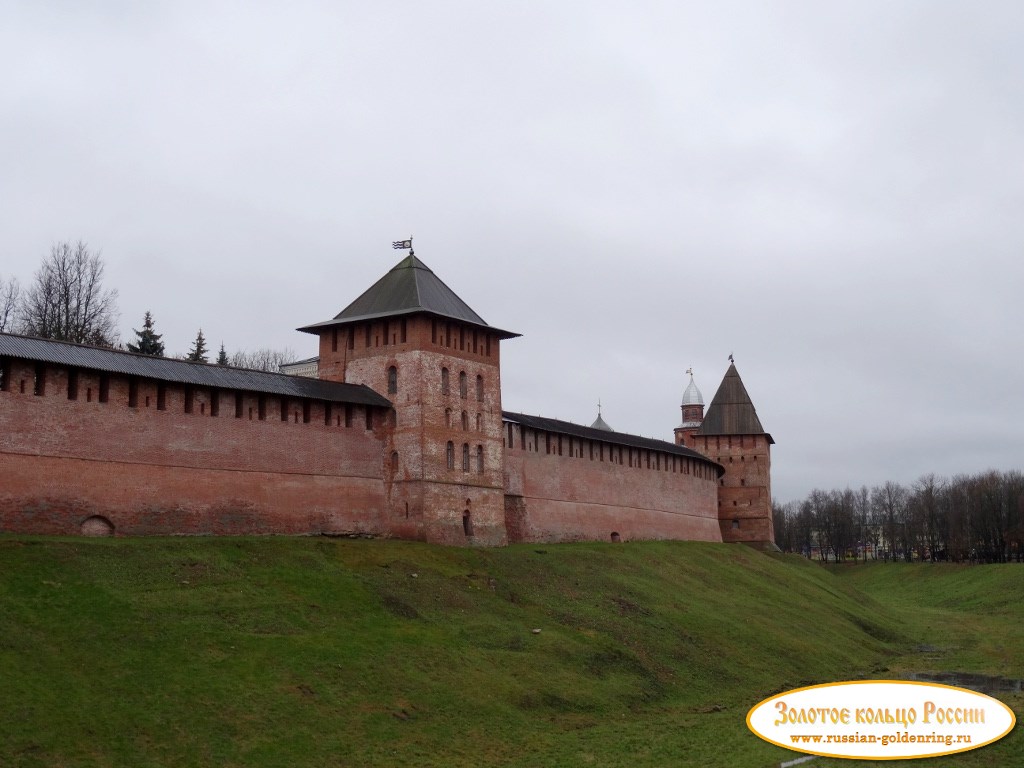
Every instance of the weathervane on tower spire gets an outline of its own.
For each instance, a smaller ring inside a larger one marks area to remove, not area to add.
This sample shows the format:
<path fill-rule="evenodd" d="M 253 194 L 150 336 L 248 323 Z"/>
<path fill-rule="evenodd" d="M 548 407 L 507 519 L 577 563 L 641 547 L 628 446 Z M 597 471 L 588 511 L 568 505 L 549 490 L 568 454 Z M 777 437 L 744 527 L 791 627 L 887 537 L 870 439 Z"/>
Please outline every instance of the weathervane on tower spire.
<path fill-rule="evenodd" d="M 409 254 L 410 256 L 414 255 L 413 244 L 413 239 L 411 235 L 408 239 L 404 240 L 397 241 L 393 241 L 392 245 L 393 249 L 409 249 Z"/>

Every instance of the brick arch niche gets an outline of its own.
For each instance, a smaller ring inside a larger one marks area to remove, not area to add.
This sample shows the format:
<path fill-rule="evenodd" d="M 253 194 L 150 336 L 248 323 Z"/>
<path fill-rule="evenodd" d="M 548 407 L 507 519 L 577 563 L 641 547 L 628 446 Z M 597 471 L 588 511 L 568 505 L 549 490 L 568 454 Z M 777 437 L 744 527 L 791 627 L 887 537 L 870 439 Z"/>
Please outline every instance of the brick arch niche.
<path fill-rule="evenodd" d="M 113 536 L 115 529 L 110 520 L 102 516 L 95 515 L 89 517 L 82 521 L 80 531 L 82 536 L 99 537 Z"/>

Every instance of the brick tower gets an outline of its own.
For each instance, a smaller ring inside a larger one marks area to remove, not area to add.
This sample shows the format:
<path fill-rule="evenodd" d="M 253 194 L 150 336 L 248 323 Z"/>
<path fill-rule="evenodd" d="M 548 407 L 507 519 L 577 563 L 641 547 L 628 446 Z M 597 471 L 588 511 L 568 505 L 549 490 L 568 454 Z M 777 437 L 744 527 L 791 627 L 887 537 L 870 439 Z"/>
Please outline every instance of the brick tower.
<path fill-rule="evenodd" d="M 694 380 L 692 368 L 687 370 L 690 377 L 690 381 L 684 392 L 681 405 L 682 420 L 679 426 L 674 429 L 675 444 L 688 447 L 692 444 L 687 439 L 693 435 L 702 424 L 704 417 L 704 399 Z"/>
<path fill-rule="evenodd" d="M 500 341 L 519 335 L 490 326 L 411 252 L 333 319 L 298 329 L 320 336 L 319 378 L 367 385 L 389 399 L 395 408 L 383 458 L 387 494 L 386 527 L 396 536 L 447 544 L 505 545 L 502 420 L 500 376 Z"/>
<path fill-rule="evenodd" d="M 719 462 L 725 469 L 718 492 L 719 518 L 723 541 L 747 543 L 759 547 L 774 548 L 770 482 L 770 447 L 775 441 L 763 428 L 735 366 L 732 362 L 701 423 L 695 429 L 687 426 L 685 396 L 684 401 L 684 424 L 676 430 L 677 441 L 684 440 L 686 445 Z"/>

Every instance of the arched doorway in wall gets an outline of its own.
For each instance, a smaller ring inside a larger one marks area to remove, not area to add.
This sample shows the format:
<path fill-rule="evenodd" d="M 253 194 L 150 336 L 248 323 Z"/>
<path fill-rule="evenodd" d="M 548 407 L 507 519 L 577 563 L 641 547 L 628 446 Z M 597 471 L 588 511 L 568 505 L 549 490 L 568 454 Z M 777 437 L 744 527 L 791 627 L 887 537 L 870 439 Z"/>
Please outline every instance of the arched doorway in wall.
<path fill-rule="evenodd" d="M 621 542 L 621 537 L 619 533 L 615 531 L 613 531 L 610 536 L 612 542 L 617 543 Z"/>
<path fill-rule="evenodd" d="M 110 520 L 102 516 L 95 515 L 89 517 L 82 521 L 80 528 L 81 536 L 98 537 L 113 536 L 115 529 Z"/>
<path fill-rule="evenodd" d="M 463 525 L 464 535 L 468 538 L 473 536 L 473 526 L 470 508 L 471 504 L 471 499 L 466 499 L 465 507 L 462 518 L 463 518 Z"/>

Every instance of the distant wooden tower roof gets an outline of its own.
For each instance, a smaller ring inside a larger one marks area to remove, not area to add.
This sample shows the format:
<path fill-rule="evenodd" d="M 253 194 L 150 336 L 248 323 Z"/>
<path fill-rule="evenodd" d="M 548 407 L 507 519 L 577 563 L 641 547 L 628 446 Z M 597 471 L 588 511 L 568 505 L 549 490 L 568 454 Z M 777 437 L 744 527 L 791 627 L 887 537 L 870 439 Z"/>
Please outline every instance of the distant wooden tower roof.
<path fill-rule="evenodd" d="M 765 435 L 771 445 L 775 443 L 771 435 L 764 430 L 758 417 L 754 406 L 736 369 L 735 364 L 731 363 L 719 388 L 709 406 L 703 422 L 696 434 L 703 435 Z"/>
<path fill-rule="evenodd" d="M 446 319 L 455 320 L 490 330 L 498 334 L 500 338 L 512 338 L 520 335 L 490 326 L 422 262 L 413 253 L 402 260 L 331 320 L 323 321 L 299 328 L 300 331 L 317 334 L 324 328 L 377 319 L 423 313 Z"/>

